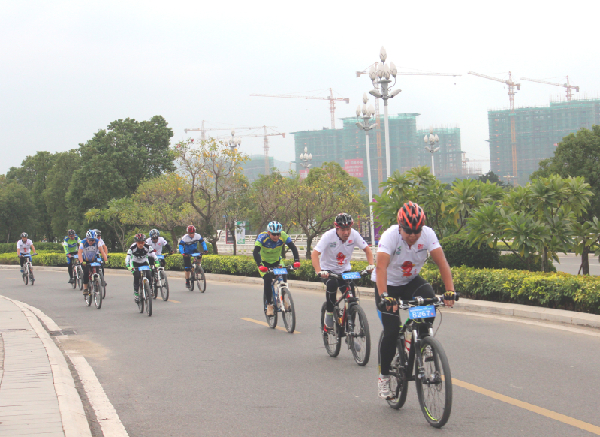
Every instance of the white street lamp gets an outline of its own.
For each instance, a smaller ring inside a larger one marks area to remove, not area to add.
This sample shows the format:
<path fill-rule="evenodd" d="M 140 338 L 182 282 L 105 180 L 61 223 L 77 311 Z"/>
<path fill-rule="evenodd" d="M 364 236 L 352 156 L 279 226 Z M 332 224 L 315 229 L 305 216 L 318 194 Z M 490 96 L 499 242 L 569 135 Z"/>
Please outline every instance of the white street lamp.
<path fill-rule="evenodd" d="M 231 134 L 232 138 L 228 141 L 229 146 L 232 152 L 241 145 L 241 140 L 238 136 L 238 138 L 235 137 L 235 131 L 233 130 L 232 129 Z"/>
<path fill-rule="evenodd" d="M 304 169 L 308 169 L 313 165 L 309 162 L 312 160 L 312 156 L 311 152 L 310 155 L 307 150 L 307 147 L 304 148 L 304 153 L 301 153 L 299 157 L 302 162 L 300 162 L 300 164 Z"/>
<path fill-rule="evenodd" d="M 439 142 L 439 138 L 437 134 L 433 135 L 433 130 L 431 127 L 429 136 L 425 135 L 424 142 L 429 145 L 424 146 L 426 150 L 431 153 L 432 167 L 432 175 L 435 176 L 434 163 L 434 153 L 441 149 L 437 145 Z"/>
<path fill-rule="evenodd" d="M 401 89 L 396 89 L 392 91 L 391 89 L 396 83 L 397 69 L 393 62 L 386 64 L 387 54 L 383 46 L 380 51 L 380 57 L 381 63 L 377 63 L 377 67 L 372 66 L 369 71 L 369 76 L 375 88 L 368 93 L 375 97 L 383 99 L 384 103 L 384 132 L 385 140 L 386 162 L 386 177 L 389 178 L 391 174 L 390 145 L 389 134 L 388 111 L 388 99 L 395 97 L 401 92 Z M 390 76 L 394 78 L 394 83 L 390 86 L 391 81 Z"/>
<path fill-rule="evenodd" d="M 368 132 L 377 126 L 376 124 L 370 124 L 370 120 L 376 112 L 371 104 L 367 108 L 368 99 L 367 95 L 365 92 L 363 96 L 362 117 L 361 116 L 361 108 L 359 104 L 356 113 L 358 119 L 362 118 L 363 122 L 357 122 L 356 125 L 366 133 L 366 150 L 367 172 L 369 195 L 369 204 L 373 201 L 372 183 L 371 174 L 369 140 L 369 136 Z M 370 217 L 371 239 L 372 247 L 375 247 L 375 243 L 374 222 L 372 205 L 369 205 Z"/>

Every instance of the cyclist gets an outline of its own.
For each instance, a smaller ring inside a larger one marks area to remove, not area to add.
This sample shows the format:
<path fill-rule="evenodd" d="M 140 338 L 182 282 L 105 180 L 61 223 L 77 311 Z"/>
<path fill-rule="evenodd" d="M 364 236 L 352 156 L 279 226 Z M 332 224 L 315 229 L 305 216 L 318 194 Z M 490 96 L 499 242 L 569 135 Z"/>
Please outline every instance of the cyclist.
<path fill-rule="evenodd" d="M 146 238 L 144 234 L 139 233 L 134 236 L 134 242 L 128 250 L 125 262 L 126 266 L 130 271 L 134 271 L 134 302 L 139 303 L 139 295 L 138 291 L 140 278 L 141 278 L 140 271 L 133 269 L 143 266 L 149 266 L 149 258 L 152 258 L 152 262 L 155 262 L 154 256 L 155 250 L 146 243 Z M 147 275 L 150 282 L 150 286 L 152 289 L 152 275 Z"/>
<path fill-rule="evenodd" d="M 352 269 L 350 263 L 354 247 L 358 247 L 366 253 L 368 265 L 367 270 L 370 272 L 375 269 L 372 251 L 362 237 L 356 230 L 352 229 L 353 221 L 352 217 L 346 213 L 341 213 L 336 216 L 334 223 L 335 227 L 324 233 L 312 253 L 311 258 L 316 275 L 321 277 L 326 284 L 326 300 L 327 304 L 325 320 L 326 329 L 333 329 L 333 310 L 338 288 L 347 284 L 345 279 L 329 278 L 329 272 L 339 275 Z"/>
<path fill-rule="evenodd" d="M 108 252 L 107 247 L 104 241 L 101 237 L 101 231 L 97 229 L 95 229 L 96 236 L 99 241 L 99 245 L 100 251 L 104 253 L 105 254 L 107 259 L 108 259 Z M 104 279 L 105 266 L 104 263 L 101 263 L 102 275 L 103 281 L 104 281 L 102 285 L 104 286 L 108 285 Z"/>
<path fill-rule="evenodd" d="M 94 263 L 100 254 L 106 263 L 106 256 L 99 246 L 99 241 L 96 237 L 96 234 L 94 230 L 88 230 L 86 233 L 86 239 L 79 244 L 78 257 L 83 269 L 83 282 L 84 286 L 83 293 L 84 297 L 88 294 L 89 272 L 90 267 L 89 263 Z"/>
<path fill-rule="evenodd" d="M 79 251 L 79 246 L 81 243 L 81 241 L 73 229 L 69 229 L 67 232 L 67 235 L 63 241 L 63 246 L 65 250 L 65 254 L 67 258 L 67 269 L 69 273 L 69 285 L 76 281 L 73 277 L 73 258 L 77 256 L 77 252 Z"/>
<path fill-rule="evenodd" d="M 149 237 L 145 242 L 154 249 L 157 255 L 161 255 L 163 248 L 168 252 L 166 253 L 172 253 L 172 250 L 167 240 L 160 236 L 160 232 L 156 229 L 152 229 L 149 233 Z M 165 263 L 164 259 L 161 259 L 160 262 L 161 267 L 165 267 Z"/>
<path fill-rule="evenodd" d="M 23 265 L 29 257 L 30 262 L 32 261 L 31 252 L 35 253 L 35 248 L 32 241 L 28 237 L 27 233 L 24 232 L 20 235 L 21 239 L 17 243 L 17 254 L 20 259 L 20 265 L 21 269 L 20 270 L 23 274 Z M 32 278 L 32 285 L 34 281 Z M 30 269 L 32 272 L 32 267 Z"/>
<path fill-rule="evenodd" d="M 398 306 L 396 300 L 411 300 L 416 297 L 431 298 L 435 296 L 432 286 L 418 275 L 429 254 L 438 267 L 445 286 L 446 305 L 453 306 L 455 296 L 451 270 L 435 233 L 431 228 L 424 226 L 426 218 L 425 213 L 419 205 L 410 201 L 400 208 L 397 215 L 398 225 L 393 225 L 382 235 L 378 246 L 376 271 L 372 274 L 372 280 L 376 282 L 375 293 L 376 304 L 381 313 L 381 319 L 384 330 L 379 352 L 381 365 L 378 386 L 379 398 L 390 399 L 394 396 L 390 389 L 390 365 L 395 353 L 395 346 L 400 327 Z M 424 319 L 424 323 L 432 323 L 434 319 Z"/>
<path fill-rule="evenodd" d="M 187 233 L 183 236 L 179 242 L 179 251 L 183 256 L 185 275 L 186 283 L 186 287 L 190 289 L 191 262 L 192 264 L 190 254 L 200 252 L 198 245 L 200 243 L 204 252 L 207 252 L 207 245 L 201 235 L 196 233 L 196 228 L 192 225 L 187 226 Z"/>
<path fill-rule="evenodd" d="M 284 243 L 292 250 L 294 261 L 293 268 L 300 268 L 299 256 L 297 248 L 288 235 L 282 231 L 282 226 L 279 222 L 273 221 L 267 225 L 267 231 L 259 234 L 255 242 L 255 247 L 253 253 L 254 259 L 258 266 L 260 274 L 264 280 L 264 297 L 267 303 L 267 315 L 271 316 L 274 315 L 274 309 L 272 301 L 272 296 L 271 283 L 275 276 L 271 273 L 267 273 L 269 269 L 280 265 L 281 255 Z M 287 281 L 287 275 L 284 275 L 284 281 Z"/>

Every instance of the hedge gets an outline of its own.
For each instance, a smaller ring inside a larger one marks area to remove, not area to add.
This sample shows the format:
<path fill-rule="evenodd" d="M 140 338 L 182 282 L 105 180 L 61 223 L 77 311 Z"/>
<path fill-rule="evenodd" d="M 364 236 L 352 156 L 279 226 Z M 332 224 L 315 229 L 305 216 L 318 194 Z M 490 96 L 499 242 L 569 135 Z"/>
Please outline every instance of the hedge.
<path fill-rule="evenodd" d="M 45 251 L 64 252 L 63 248 L 62 243 L 54 243 L 32 242 L 37 251 Z M 5 253 L 16 253 L 17 247 L 17 240 L 13 243 L 0 243 L 0 254 Z"/>

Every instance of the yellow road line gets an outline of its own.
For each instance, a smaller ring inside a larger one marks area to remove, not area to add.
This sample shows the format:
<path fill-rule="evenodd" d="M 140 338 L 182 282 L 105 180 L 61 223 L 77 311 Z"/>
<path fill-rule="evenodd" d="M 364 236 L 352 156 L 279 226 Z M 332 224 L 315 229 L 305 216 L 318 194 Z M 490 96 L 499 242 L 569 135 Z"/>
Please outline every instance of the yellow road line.
<path fill-rule="evenodd" d="M 600 427 L 579 420 L 538 406 L 509 397 L 477 386 L 475 385 L 452 378 L 452 384 L 458 386 L 509 404 L 555 420 L 595 434 L 600 436 Z"/>
<path fill-rule="evenodd" d="M 250 318 L 241 318 L 242 320 L 255 323 L 261 325 L 269 327 L 268 323 L 266 322 L 260 321 Z M 284 328 L 280 327 L 276 327 L 275 329 L 286 332 L 288 331 Z M 295 330 L 293 334 L 298 334 L 301 332 L 296 330 Z"/>
<path fill-rule="evenodd" d="M 180 301 L 170 299 L 166 302 L 178 303 L 182 303 Z"/>

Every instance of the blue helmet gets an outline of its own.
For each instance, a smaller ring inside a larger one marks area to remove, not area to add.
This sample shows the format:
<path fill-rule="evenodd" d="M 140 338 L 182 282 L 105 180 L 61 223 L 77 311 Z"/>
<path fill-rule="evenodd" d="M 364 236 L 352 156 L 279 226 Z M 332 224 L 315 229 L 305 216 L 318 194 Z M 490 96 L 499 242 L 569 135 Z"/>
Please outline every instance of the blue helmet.
<path fill-rule="evenodd" d="M 96 234 L 94 230 L 88 230 L 86 233 L 86 239 L 94 239 L 96 238 Z"/>
<path fill-rule="evenodd" d="M 151 231 L 150 229 L 149 236 L 151 238 L 156 238 L 160 236 L 160 232 L 156 229 L 152 229 Z"/>
<path fill-rule="evenodd" d="M 281 233 L 282 231 L 282 226 L 280 223 L 276 221 L 271 221 L 267 226 L 267 231 L 271 233 Z"/>

